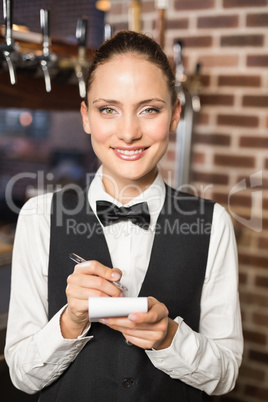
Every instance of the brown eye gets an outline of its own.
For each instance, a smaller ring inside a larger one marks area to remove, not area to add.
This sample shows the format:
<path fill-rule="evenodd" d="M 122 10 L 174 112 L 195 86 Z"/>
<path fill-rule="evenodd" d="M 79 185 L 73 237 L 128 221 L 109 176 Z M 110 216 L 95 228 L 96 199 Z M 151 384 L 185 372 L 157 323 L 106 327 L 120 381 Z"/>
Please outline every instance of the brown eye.
<path fill-rule="evenodd" d="M 159 113 L 159 109 L 154 107 L 149 107 L 151 108 L 146 108 L 143 112 L 143 113 L 148 114 Z"/>
<path fill-rule="evenodd" d="M 99 108 L 100 112 L 105 114 L 109 114 L 109 115 L 114 113 L 115 112 L 114 109 L 113 109 L 109 107 L 101 107 L 103 108 Z"/>

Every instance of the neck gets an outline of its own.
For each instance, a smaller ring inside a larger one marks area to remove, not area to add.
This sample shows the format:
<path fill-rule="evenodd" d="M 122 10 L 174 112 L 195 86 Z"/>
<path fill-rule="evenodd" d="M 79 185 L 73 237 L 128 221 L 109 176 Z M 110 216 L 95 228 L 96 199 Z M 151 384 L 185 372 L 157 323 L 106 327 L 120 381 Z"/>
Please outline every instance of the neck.
<path fill-rule="evenodd" d="M 134 180 L 126 180 L 122 182 L 111 180 L 107 177 L 103 176 L 102 181 L 106 192 L 114 198 L 124 205 L 128 203 L 135 198 L 144 192 L 154 181 L 157 174 L 157 169 L 152 176 L 152 173 L 151 174 L 150 177 L 143 177 L 142 179 Z"/>

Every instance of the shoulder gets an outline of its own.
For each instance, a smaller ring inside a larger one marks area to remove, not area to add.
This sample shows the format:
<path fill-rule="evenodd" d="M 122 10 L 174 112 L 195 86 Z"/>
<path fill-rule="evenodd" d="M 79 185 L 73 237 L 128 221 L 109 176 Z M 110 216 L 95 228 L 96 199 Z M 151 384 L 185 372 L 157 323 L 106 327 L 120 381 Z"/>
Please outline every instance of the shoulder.
<path fill-rule="evenodd" d="M 26 202 L 23 206 L 20 212 L 20 217 L 30 216 L 43 215 L 50 214 L 51 204 L 53 196 L 53 193 L 48 193 L 44 194 L 32 197 L 28 200 Z"/>
<path fill-rule="evenodd" d="M 174 210 L 179 212 L 183 214 L 184 213 L 188 215 L 192 215 L 208 213 L 212 216 L 215 203 L 214 201 L 200 197 L 200 196 L 187 193 L 179 191 L 167 185 L 166 186 L 166 205 L 173 207 Z"/>

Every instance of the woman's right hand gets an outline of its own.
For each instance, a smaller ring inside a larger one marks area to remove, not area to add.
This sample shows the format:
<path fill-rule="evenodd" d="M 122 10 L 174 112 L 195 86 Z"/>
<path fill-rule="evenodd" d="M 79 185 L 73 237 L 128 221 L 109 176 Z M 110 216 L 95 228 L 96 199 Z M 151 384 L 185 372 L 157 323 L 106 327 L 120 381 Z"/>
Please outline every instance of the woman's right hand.
<path fill-rule="evenodd" d="M 123 272 L 116 268 L 112 269 L 103 265 L 97 261 L 85 261 L 75 266 L 74 271 L 67 279 L 67 283 L 66 292 L 68 304 L 61 317 L 61 331 L 64 338 L 70 339 L 74 339 L 78 337 L 89 323 L 88 312 L 88 297 L 118 297 L 122 295 L 122 291 L 113 285 L 112 281 L 120 281 Z"/>

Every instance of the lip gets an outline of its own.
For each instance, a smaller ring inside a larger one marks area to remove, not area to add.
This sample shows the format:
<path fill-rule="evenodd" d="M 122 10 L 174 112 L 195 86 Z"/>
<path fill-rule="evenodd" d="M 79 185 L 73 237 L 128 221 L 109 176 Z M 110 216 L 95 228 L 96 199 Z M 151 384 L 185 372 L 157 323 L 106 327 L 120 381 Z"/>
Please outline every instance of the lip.
<path fill-rule="evenodd" d="M 111 147 L 111 148 L 116 156 L 123 160 L 128 161 L 135 161 L 143 157 L 149 147 L 142 147 L 137 146 L 133 147 Z"/>

